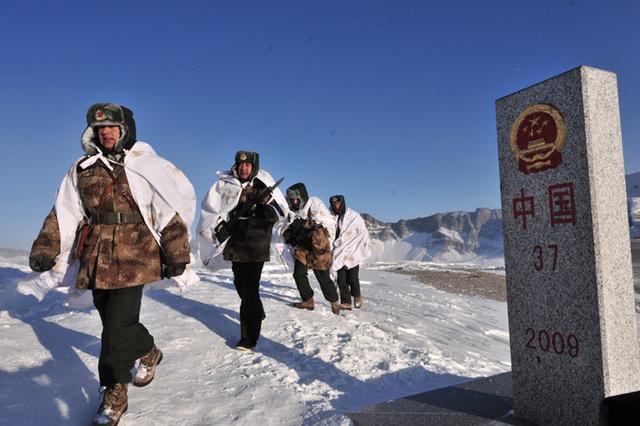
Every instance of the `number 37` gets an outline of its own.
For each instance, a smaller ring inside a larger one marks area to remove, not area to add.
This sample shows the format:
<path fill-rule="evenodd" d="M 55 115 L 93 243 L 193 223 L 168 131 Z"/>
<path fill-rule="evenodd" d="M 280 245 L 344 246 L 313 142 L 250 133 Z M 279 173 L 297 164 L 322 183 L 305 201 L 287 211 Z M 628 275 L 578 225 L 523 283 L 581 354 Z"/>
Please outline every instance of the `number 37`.
<path fill-rule="evenodd" d="M 545 261 L 551 260 L 551 264 L 550 271 L 556 271 L 557 269 L 558 244 L 547 244 L 547 250 L 542 246 L 536 245 L 533 250 L 534 262 L 533 267 L 538 271 L 542 271 L 545 267 Z"/>

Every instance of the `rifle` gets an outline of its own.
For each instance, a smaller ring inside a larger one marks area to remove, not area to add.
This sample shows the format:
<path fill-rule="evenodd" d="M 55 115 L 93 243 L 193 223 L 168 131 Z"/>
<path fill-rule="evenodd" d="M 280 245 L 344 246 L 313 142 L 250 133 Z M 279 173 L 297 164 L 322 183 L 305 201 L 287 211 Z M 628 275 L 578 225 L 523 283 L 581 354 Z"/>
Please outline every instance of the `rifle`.
<path fill-rule="evenodd" d="M 282 177 L 271 186 L 260 191 L 249 200 L 239 205 L 233 210 L 228 222 L 223 220 L 215 227 L 214 234 L 220 245 L 229 238 L 235 225 L 241 218 L 245 217 L 257 207 L 267 195 L 271 195 L 274 189 L 280 185 L 284 179 L 284 177 Z"/>

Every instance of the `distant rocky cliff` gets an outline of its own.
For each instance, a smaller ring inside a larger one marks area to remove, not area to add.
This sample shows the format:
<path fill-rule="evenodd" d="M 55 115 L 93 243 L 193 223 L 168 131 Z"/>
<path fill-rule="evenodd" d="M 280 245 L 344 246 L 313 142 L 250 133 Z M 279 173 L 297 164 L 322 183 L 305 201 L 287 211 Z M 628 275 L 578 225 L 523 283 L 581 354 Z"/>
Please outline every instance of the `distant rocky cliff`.
<path fill-rule="evenodd" d="M 498 257 L 502 256 L 503 247 L 502 222 L 502 215 L 500 210 L 484 208 L 480 208 L 473 212 L 461 212 L 439 213 L 427 217 L 400 221 L 392 223 L 387 223 L 380 221 L 368 214 L 362 214 L 371 235 L 373 248 L 372 261 L 425 260 L 460 260 L 471 259 L 479 256 Z"/>

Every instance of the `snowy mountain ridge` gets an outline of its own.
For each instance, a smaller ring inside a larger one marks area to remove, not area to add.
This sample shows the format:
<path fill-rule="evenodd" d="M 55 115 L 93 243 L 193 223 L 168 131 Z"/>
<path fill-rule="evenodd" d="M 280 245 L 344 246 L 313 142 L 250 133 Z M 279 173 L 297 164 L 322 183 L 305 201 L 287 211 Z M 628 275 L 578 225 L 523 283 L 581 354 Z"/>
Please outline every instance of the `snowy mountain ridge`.
<path fill-rule="evenodd" d="M 362 214 L 370 233 L 372 248 L 371 263 L 382 261 L 446 261 L 451 262 L 470 261 L 480 257 L 494 259 L 503 257 L 502 213 L 499 209 L 479 208 L 472 212 L 464 212 L 460 211 L 436 214 L 426 217 L 389 223 L 384 223 L 367 214 Z"/>
<path fill-rule="evenodd" d="M 502 220 L 502 211 L 497 209 L 479 208 L 472 212 L 459 211 L 444 213 L 439 213 L 426 217 L 387 223 L 383 222 L 368 214 L 362 214 L 368 227 L 372 243 L 372 254 L 370 262 L 421 261 L 450 262 L 464 262 L 486 260 L 497 265 L 502 264 L 504 255 Z M 640 172 L 625 175 L 631 238 L 640 238 Z"/>

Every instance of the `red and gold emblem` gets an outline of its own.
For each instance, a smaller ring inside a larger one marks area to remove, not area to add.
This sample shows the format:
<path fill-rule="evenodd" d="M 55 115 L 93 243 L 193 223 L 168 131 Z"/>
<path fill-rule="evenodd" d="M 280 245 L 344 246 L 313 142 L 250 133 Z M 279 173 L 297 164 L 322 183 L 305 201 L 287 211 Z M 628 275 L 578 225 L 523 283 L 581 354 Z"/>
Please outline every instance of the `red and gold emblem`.
<path fill-rule="evenodd" d="M 103 110 L 100 109 L 96 111 L 95 115 L 95 119 L 98 121 L 102 121 L 106 119 L 106 115 Z"/>
<path fill-rule="evenodd" d="M 243 154 L 240 154 L 239 159 L 241 161 L 246 161 L 247 159 L 247 155 L 245 153 L 241 153 Z"/>
<path fill-rule="evenodd" d="M 529 107 L 519 114 L 512 126 L 510 136 L 510 143 L 511 149 L 518 161 L 519 170 L 525 174 L 540 172 L 557 167 L 562 161 L 561 153 L 566 141 L 566 127 L 564 119 L 558 110 L 547 104 L 536 104 Z"/>

